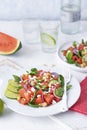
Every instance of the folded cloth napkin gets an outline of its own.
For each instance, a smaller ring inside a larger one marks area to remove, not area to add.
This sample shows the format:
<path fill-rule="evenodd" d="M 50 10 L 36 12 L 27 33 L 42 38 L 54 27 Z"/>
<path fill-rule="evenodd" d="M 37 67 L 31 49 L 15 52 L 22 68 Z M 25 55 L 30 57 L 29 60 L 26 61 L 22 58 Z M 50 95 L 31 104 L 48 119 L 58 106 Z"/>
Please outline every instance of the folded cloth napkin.
<path fill-rule="evenodd" d="M 70 109 L 71 110 L 72 110 L 76 111 L 80 113 L 87 114 L 87 77 L 83 80 L 82 80 L 80 84 L 81 88 L 81 94 L 78 100 Z"/>

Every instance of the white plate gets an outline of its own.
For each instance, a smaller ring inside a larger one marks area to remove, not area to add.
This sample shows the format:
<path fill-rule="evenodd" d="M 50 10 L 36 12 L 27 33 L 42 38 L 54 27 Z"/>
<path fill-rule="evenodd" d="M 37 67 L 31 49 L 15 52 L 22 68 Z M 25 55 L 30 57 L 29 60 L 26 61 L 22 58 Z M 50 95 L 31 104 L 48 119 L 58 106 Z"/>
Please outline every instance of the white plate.
<path fill-rule="evenodd" d="M 65 43 L 58 49 L 58 57 L 60 61 L 61 59 L 62 64 L 66 65 L 66 67 L 68 67 L 76 71 L 83 72 L 87 72 L 87 67 L 83 68 L 81 68 L 73 64 L 70 64 L 66 62 L 66 58 L 64 57 L 62 52 L 60 51 L 65 50 L 71 46 L 72 46 L 73 41 L 69 41 Z"/>
<path fill-rule="evenodd" d="M 8 81 L 8 79 L 9 79 L 13 78 L 11 76 L 7 76 L 5 80 L 3 82 L 1 86 L 2 89 L 0 89 L 1 98 L 2 98 L 8 107 L 9 108 L 14 111 L 16 112 L 24 115 L 36 117 L 41 116 L 45 116 L 52 115 L 56 114 L 61 113 L 61 109 L 62 101 L 60 101 L 60 102 L 50 106 L 42 108 L 33 108 L 29 106 L 26 105 L 26 106 L 19 103 L 18 102 L 18 101 L 10 99 L 5 97 L 4 94 L 6 87 L 6 85 Z M 68 107 L 70 108 L 78 99 L 80 95 L 80 86 L 78 81 L 72 76 L 71 81 L 72 87 L 68 92 Z M 51 67 L 53 66 L 47 67 L 49 66 L 43 66 L 43 65 L 40 67 L 36 67 L 38 69 L 48 70 L 52 72 L 57 72 L 61 74 L 62 72 L 62 68 L 56 67 L 57 66 Z M 20 75 L 18 74 L 23 74 L 23 72 L 27 71 L 25 70 L 24 70 L 20 72 L 16 72 L 15 74 Z M 29 71 L 31 68 L 30 66 Z M 32 66 L 34 67 L 36 66 Z"/>

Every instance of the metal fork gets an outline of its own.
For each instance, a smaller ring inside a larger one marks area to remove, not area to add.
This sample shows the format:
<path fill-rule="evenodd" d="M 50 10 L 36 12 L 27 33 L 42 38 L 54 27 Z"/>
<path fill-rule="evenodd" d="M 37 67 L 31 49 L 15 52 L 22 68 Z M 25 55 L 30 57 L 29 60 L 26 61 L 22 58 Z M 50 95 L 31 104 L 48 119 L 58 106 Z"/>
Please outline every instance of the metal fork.
<path fill-rule="evenodd" d="M 66 87 L 69 82 L 70 82 L 71 78 L 70 72 L 65 72 L 64 75 L 64 82 L 65 80 L 64 85 L 64 93 L 62 99 L 62 112 L 64 112 L 68 110 L 68 106 L 67 93 L 67 88 Z"/>

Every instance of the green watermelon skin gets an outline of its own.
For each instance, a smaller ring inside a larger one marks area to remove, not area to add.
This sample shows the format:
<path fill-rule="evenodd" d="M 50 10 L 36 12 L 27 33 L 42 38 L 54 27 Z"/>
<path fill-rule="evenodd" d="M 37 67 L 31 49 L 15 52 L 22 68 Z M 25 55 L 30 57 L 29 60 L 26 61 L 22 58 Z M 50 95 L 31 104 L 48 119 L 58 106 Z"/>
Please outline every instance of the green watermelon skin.
<path fill-rule="evenodd" d="M 13 54 L 15 53 L 22 48 L 22 44 L 20 40 L 19 42 L 19 47 L 17 49 Z"/>

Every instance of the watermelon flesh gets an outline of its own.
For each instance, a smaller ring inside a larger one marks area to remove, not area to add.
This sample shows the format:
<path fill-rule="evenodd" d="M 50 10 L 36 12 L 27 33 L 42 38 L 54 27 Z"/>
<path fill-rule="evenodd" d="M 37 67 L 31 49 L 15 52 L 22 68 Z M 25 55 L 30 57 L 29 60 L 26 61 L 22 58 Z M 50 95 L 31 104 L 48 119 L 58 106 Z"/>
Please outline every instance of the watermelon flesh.
<path fill-rule="evenodd" d="M 16 53 L 18 50 L 22 48 L 22 46 L 21 41 L 7 34 L 0 32 L 0 54 L 4 55 L 8 55 Z"/>

